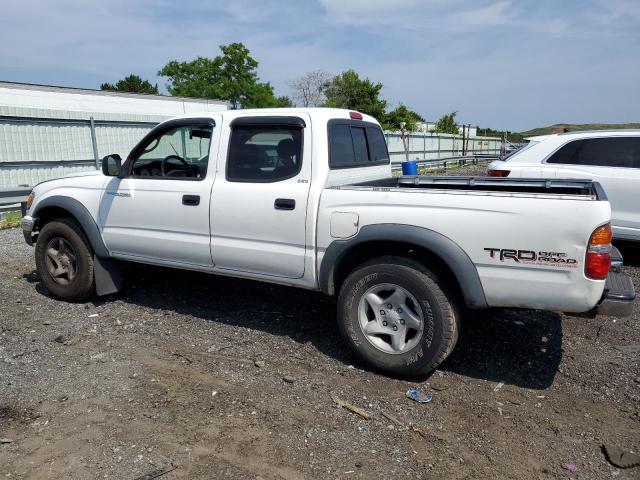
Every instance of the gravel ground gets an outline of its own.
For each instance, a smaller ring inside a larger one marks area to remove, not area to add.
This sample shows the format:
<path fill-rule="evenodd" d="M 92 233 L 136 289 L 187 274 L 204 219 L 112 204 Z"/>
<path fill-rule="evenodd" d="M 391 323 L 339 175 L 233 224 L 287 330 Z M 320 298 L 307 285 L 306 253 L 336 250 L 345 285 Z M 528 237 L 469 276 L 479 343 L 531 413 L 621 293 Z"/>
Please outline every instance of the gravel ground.
<path fill-rule="evenodd" d="M 419 387 L 434 394 L 432 403 L 421 405 L 404 398 L 410 384 L 362 369 L 343 346 L 336 330 L 333 301 L 319 294 L 259 283 L 142 266 L 127 266 L 124 292 L 84 304 L 69 304 L 50 299 L 34 271 L 33 249 L 24 244 L 20 230 L 0 230 L 0 440 L 0 476 L 8 478 L 132 479 L 167 468 L 175 468 L 162 479 L 237 478 L 537 478 L 640 478 L 640 468 L 620 470 L 607 463 L 599 447 L 608 442 L 636 452 L 640 451 L 640 339 L 638 310 L 630 319 L 574 319 L 553 312 L 493 311 L 465 318 L 460 341 L 450 359 Z M 636 287 L 640 291 L 640 249 L 634 245 L 620 245 Z M 366 411 L 371 417 L 367 420 L 333 403 L 332 394 Z M 574 474 L 562 467 L 568 463 L 576 464 Z"/>

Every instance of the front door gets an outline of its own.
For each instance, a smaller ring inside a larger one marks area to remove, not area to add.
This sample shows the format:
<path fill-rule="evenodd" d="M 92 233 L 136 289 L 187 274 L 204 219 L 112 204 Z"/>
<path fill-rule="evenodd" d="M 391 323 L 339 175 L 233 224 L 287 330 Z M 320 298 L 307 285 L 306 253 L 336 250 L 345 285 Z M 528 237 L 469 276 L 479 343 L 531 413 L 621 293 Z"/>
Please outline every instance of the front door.
<path fill-rule="evenodd" d="M 215 174 L 215 160 L 209 161 L 211 143 L 217 146 L 213 119 L 181 119 L 162 124 L 148 135 L 133 151 L 123 166 L 124 178 L 113 177 L 107 185 L 100 204 L 98 217 L 105 243 L 113 256 L 132 260 L 197 268 L 212 267 L 210 246 L 209 205 L 211 190 Z M 211 152 L 211 157 L 215 158 L 215 147 Z"/>
<path fill-rule="evenodd" d="M 218 175 L 214 184 L 211 207 L 212 243 L 212 253 L 216 269 L 223 271 L 235 271 L 289 278 L 303 277 L 305 265 L 307 204 L 311 178 L 311 139 L 308 116 L 294 117 L 244 117 L 234 120 L 226 131 L 228 151 L 220 156 L 226 160 L 225 172 Z"/>

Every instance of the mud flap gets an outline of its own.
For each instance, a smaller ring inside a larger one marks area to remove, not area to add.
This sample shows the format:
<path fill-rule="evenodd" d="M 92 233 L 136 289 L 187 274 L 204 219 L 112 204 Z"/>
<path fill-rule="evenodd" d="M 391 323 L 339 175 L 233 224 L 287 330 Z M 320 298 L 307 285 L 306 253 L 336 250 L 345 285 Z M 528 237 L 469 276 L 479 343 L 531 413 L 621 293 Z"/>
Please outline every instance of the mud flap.
<path fill-rule="evenodd" d="M 121 288 L 122 283 L 122 279 L 119 265 L 113 260 L 99 257 L 94 254 L 94 273 L 96 293 L 98 296 L 102 296 L 118 292 Z"/>

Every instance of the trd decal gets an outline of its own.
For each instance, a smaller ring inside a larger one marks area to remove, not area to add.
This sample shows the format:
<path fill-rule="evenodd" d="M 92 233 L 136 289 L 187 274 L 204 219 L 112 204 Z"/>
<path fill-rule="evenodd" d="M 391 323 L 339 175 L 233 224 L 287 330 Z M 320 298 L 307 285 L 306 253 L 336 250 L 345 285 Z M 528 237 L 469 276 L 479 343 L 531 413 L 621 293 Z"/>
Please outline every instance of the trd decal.
<path fill-rule="evenodd" d="M 526 264 L 549 265 L 571 267 L 576 267 L 578 263 L 576 259 L 568 257 L 566 253 L 560 252 L 538 251 L 495 248 L 484 248 L 489 254 L 490 258 L 498 259 L 503 262 L 511 262 Z"/>

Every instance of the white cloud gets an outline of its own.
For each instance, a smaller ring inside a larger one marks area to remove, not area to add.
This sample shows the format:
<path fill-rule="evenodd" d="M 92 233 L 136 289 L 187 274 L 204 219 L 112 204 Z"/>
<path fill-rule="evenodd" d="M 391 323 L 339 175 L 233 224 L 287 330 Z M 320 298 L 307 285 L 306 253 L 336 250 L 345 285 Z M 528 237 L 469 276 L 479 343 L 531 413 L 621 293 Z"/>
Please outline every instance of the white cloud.
<path fill-rule="evenodd" d="M 320 0 L 329 20 L 339 24 L 359 26 L 369 26 L 374 28 L 378 26 L 393 26 L 400 29 L 407 28 L 427 27 L 429 23 L 460 2 L 459 0 L 333 0 Z"/>
<path fill-rule="evenodd" d="M 640 56 L 637 25 L 640 12 L 640 0 L 616 1 L 586 0 L 578 7 L 568 2 L 550 8 L 548 3 L 532 0 L 452 0 L 320 0 L 316 3 L 285 0 L 243 0 L 220 2 L 197 0 L 178 2 L 167 0 L 113 0 L 97 3 L 86 0 L 23 0 L 3 4 L 0 38 L 0 79 L 94 87 L 105 81 L 114 81 L 132 72 L 162 83 L 155 73 L 170 59 L 189 60 L 197 56 L 217 56 L 218 45 L 238 41 L 244 42 L 258 61 L 261 80 L 273 82 L 279 95 L 289 93 L 285 82 L 315 68 L 335 73 L 351 68 L 385 85 L 383 94 L 393 106 L 401 101 L 431 119 L 452 110 L 459 110 L 462 121 L 506 128 L 525 128 L 553 120 L 629 120 L 640 117 L 640 72 L 634 60 Z"/>
<path fill-rule="evenodd" d="M 625 19 L 640 20 L 640 1 L 636 0 L 598 0 L 598 4 L 612 17 L 618 19 Z"/>
<path fill-rule="evenodd" d="M 510 0 L 501 1 L 482 7 L 464 11 L 455 16 L 455 26 L 460 29 L 492 27 L 504 25 L 513 22 L 516 18 L 513 5 Z"/>

